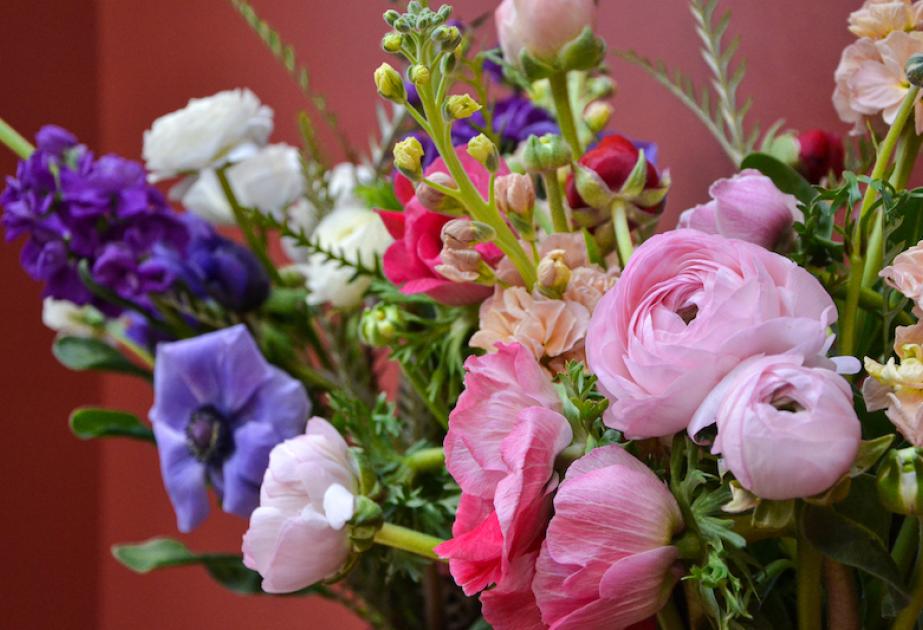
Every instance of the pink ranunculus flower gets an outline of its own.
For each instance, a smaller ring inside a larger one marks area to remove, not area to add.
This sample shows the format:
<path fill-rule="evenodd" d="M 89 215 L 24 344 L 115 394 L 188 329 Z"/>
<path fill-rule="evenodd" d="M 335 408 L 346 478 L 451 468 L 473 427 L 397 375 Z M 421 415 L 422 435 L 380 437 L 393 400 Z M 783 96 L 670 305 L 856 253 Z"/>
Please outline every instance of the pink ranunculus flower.
<path fill-rule="evenodd" d="M 251 514 L 250 526 L 243 539 L 244 564 L 263 576 L 262 588 L 269 593 L 294 592 L 332 576 L 341 568 L 349 555 L 350 545 L 346 524 L 353 516 L 356 492 L 358 487 L 356 466 L 346 443 L 333 426 L 323 419 L 315 417 L 308 422 L 305 434 L 283 442 L 271 451 L 269 465 L 262 484 L 260 506 Z"/>
<path fill-rule="evenodd" d="M 851 467 L 859 448 L 861 428 L 854 409 L 851 388 L 845 379 L 834 371 L 824 368 L 805 366 L 803 356 L 784 354 L 750 358 L 739 365 L 712 391 L 699 408 L 688 430 L 691 436 L 710 425 L 717 424 L 717 434 L 711 451 L 722 455 L 725 464 L 744 488 L 763 499 L 782 500 L 814 496 L 832 487 Z"/>
<path fill-rule="evenodd" d="M 894 258 L 892 264 L 881 270 L 880 275 L 888 285 L 900 292 L 915 303 L 917 309 L 923 309 L 923 240 Z"/>
<path fill-rule="evenodd" d="M 442 303 L 453 305 L 477 303 L 488 297 L 493 292 L 491 287 L 470 283 L 455 283 L 436 271 L 442 263 L 440 256 L 443 246 L 441 234 L 443 226 L 455 217 L 427 210 L 414 195 L 406 204 L 403 212 L 379 211 L 380 215 L 388 231 L 395 240 L 383 256 L 383 269 L 385 276 L 407 294 L 423 293 Z M 464 147 L 457 147 L 456 152 L 473 184 L 486 197 L 489 188 L 490 174 L 485 167 L 469 155 Z M 477 250 L 489 265 L 496 266 L 503 254 L 492 242 L 475 246 Z M 437 172 L 449 173 L 441 157 L 426 169 L 427 177 Z M 501 163 L 497 174 L 503 175 L 509 172 L 505 163 Z"/>
<path fill-rule="evenodd" d="M 544 622 L 556 630 L 581 630 L 589 628 L 623 629 L 652 616 L 665 604 L 678 578 L 676 568 L 679 552 L 671 541 L 684 527 L 678 504 L 670 492 L 652 471 L 618 445 L 599 447 L 570 466 L 554 500 L 554 515 L 550 522 L 537 564 L 533 588 Z"/>
<path fill-rule="evenodd" d="M 513 64 L 517 64 L 523 49 L 536 57 L 547 60 L 554 58 L 564 45 L 578 37 L 585 28 L 594 26 L 597 10 L 595 0 L 503 0 L 495 13 L 498 36 L 505 59 Z"/>
<path fill-rule="evenodd" d="M 789 260 L 753 244 L 693 230 L 682 229 L 655 236 L 637 249 L 617 282 L 596 307 L 589 326 L 586 343 L 588 365 L 611 404 L 604 417 L 606 424 L 624 432 L 629 439 L 668 436 L 685 429 L 699 405 L 717 383 L 742 361 L 758 354 L 794 353 L 820 364 L 832 340 L 826 330 L 836 319 L 835 304 L 815 278 Z"/>
<path fill-rule="evenodd" d="M 679 228 L 689 228 L 751 242 L 771 250 L 790 237 L 794 222 L 803 220 L 803 215 L 797 206 L 797 200 L 794 196 L 781 192 L 769 178 L 754 169 L 745 169 L 731 178 L 718 180 L 708 189 L 712 201 L 684 211 L 679 219 Z"/>
<path fill-rule="evenodd" d="M 449 430 L 445 440 L 446 466 L 461 488 L 462 495 L 453 527 L 453 538 L 436 548 L 437 553 L 448 559 L 452 576 L 469 596 L 493 584 L 508 590 L 523 580 L 522 571 L 529 570 L 519 558 L 538 551 L 551 503 L 550 494 L 556 485 L 553 461 L 572 439 L 570 426 L 560 413 L 561 403 L 550 380 L 528 350 L 516 344 L 500 345 L 496 354 L 468 359 L 466 387 L 450 417 Z"/>

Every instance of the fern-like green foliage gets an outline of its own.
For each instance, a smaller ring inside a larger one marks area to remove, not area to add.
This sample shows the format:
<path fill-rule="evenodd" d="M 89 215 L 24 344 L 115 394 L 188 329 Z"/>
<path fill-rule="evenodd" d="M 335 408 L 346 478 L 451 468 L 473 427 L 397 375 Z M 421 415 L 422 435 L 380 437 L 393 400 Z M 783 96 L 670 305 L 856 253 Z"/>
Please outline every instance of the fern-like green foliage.
<path fill-rule="evenodd" d="M 322 95 L 312 89 L 309 70 L 298 61 L 294 47 L 283 40 L 277 31 L 261 18 L 252 5 L 245 0 L 229 0 L 234 9 L 240 14 L 248 25 L 263 41 L 275 57 L 296 82 L 300 90 L 309 100 L 335 135 L 340 146 L 349 161 L 358 162 L 358 157 L 338 122 L 336 114 L 330 109 L 326 100 Z"/>
<path fill-rule="evenodd" d="M 725 38 L 731 19 L 731 11 L 718 14 L 718 0 L 691 0 L 690 7 L 702 45 L 701 54 L 713 76 L 709 86 L 699 86 L 688 76 L 677 70 L 671 71 L 663 61 L 650 59 L 632 50 L 615 51 L 615 55 L 627 62 L 639 67 L 662 85 L 694 113 L 716 139 L 724 151 L 736 166 L 753 151 L 761 137 L 761 129 L 757 124 L 748 130 L 745 119 L 752 105 L 751 98 L 738 103 L 738 89 L 745 75 L 746 61 L 737 59 L 740 37 L 734 37 L 726 44 Z M 770 143 L 782 124 L 780 120 L 768 129 L 763 138 L 763 145 Z"/>

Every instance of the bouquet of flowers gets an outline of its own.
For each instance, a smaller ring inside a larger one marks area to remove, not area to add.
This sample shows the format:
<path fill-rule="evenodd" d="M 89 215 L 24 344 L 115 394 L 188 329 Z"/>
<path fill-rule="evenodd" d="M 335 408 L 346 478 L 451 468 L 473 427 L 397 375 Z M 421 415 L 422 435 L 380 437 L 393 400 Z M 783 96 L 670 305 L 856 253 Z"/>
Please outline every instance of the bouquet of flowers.
<path fill-rule="evenodd" d="M 342 602 L 374 628 L 542 629 L 677 628 L 916 628 L 923 605 L 923 213 L 923 189 L 907 188 L 923 139 L 923 0 L 868 0 L 848 17 L 855 37 L 836 68 L 834 106 L 855 131 L 847 141 L 831 133 L 754 127 L 736 93 L 744 72 L 716 0 L 690 0 L 712 82 L 704 87 L 633 51 L 610 51 L 594 31 L 595 0 L 503 0 L 495 11 L 496 37 L 477 21 L 454 21 L 451 7 L 414 0 L 384 13 L 383 62 L 374 73 L 381 133 L 362 154 L 346 146 L 349 161 L 334 165 L 317 139 L 316 124 L 338 124 L 288 44 L 243 0 L 231 2 L 311 98 L 319 116 L 300 115 L 303 147 L 270 143 L 274 113 L 246 88 L 221 92 L 157 119 L 144 134 L 143 164 L 112 155 L 97 156 L 64 128 L 45 126 L 30 143 L 0 119 L 0 140 L 22 158 L 0 198 L 7 240 L 23 240 L 22 267 L 44 285 L 44 322 L 58 332 L 52 352 L 69 369 L 119 372 L 150 381 L 154 400 L 147 421 L 116 409 L 80 408 L 69 419 L 77 437 L 142 439 L 158 450 L 163 482 L 182 533 L 206 520 L 212 501 L 241 518 L 242 550 L 201 554 L 168 537 L 114 547 L 115 558 L 138 573 L 198 563 L 220 584 L 241 594 L 318 595 Z M 728 177 L 712 184 L 709 201 L 683 212 L 677 226 L 658 224 L 671 184 L 654 146 L 609 132 L 614 84 L 606 63 L 613 55 L 641 67 L 695 112 L 730 158 Z"/>

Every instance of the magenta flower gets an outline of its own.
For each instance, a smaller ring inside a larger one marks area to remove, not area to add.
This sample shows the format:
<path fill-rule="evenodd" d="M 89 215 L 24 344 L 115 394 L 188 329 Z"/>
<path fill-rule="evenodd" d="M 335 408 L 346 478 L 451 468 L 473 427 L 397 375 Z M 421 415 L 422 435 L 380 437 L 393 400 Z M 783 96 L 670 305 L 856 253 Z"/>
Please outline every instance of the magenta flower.
<path fill-rule="evenodd" d="M 709 394 L 693 418 L 689 431 L 692 436 L 715 422 L 718 430 L 711 452 L 723 455 L 725 464 L 744 488 L 765 499 L 780 500 L 813 496 L 830 488 L 849 470 L 856 456 L 861 438 L 861 427 L 853 406 L 852 393 L 848 382 L 833 370 L 803 366 L 804 358 L 795 354 L 750 358 L 735 369 Z"/>
<path fill-rule="evenodd" d="M 450 418 L 450 427 L 445 442 L 447 468 L 463 490 L 453 529 L 453 538 L 436 548 L 437 553 L 448 559 L 453 577 L 469 596 L 493 584 L 502 592 L 514 592 L 530 600 L 530 591 L 521 592 L 531 565 L 524 558 L 537 553 L 551 505 L 550 494 L 555 488 L 554 460 L 572 439 L 571 428 L 560 412 L 561 404 L 552 384 L 530 352 L 518 344 L 500 345 L 496 354 L 472 358 L 467 361 L 466 388 Z M 487 604 L 484 615 L 495 624 Z"/>
<path fill-rule="evenodd" d="M 158 346 L 154 379 L 155 399 L 150 415 L 159 451 L 162 477 L 176 514 L 180 531 L 188 532 L 199 524 L 209 512 L 207 486 L 212 485 L 220 497 L 223 510 L 245 518 L 258 506 L 261 483 L 273 446 L 302 432 L 312 405 L 301 383 L 267 362 L 245 326 L 239 325 L 201 336 Z"/>
<path fill-rule="evenodd" d="M 350 548 L 347 523 L 353 516 L 358 485 L 356 465 L 346 443 L 333 426 L 323 419 L 315 417 L 308 422 L 305 434 L 286 441 L 273 448 L 261 489 L 260 505 L 251 515 L 250 527 L 243 539 L 244 564 L 262 574 L 262 590 L 272 593 L 285 593 L 300 590 L 335 574 L 348 558 Z"/>
<path fill-rule="evenodd" d="M 753 169 L 747 169 L 730 178 L 718 180 L 709 189 L 712 201 L 684 211 L 679 219 L 678 227 L 696 229 L 704 232 L 747 241 L 772 250 L 791 236 L 793 223 L 803 221 L 803 213 L 798 209 L 796 197 L 781 192 L 768 177 Z"/>
<path fill-rule="evenodd" d="M 665 604 L 677 579 L 675 567 L 680 552 L 670 542 L 684 527 L 679 508 L 673 496 L 653 472 L 618 445 L 597 448 L 569 468 L 554 500 L 555 516 L 551 519 L 536 567 L 536 573 L 532 586 L 545 624 L 556 630 L 582 630 L 588 628 L 624 628 L 651 617 Z"/>
<path fill-rule="evenodd" d="M 633 438 L 668 436 L 685 429 L 705 397 L 741 361 L 759 354 L 791 353 L 820 361 L 832 340 L 826 330 L 837 318 L 834 302 L 815 278 L 789 260 L 750 243 L 689 230 L 678 230 L 653 237 L 636 250 L 615 286 L 600 300 L 590 322 L 586 343 L 588 364 L 611 403 L 604 418 L 607 424 Z"/>

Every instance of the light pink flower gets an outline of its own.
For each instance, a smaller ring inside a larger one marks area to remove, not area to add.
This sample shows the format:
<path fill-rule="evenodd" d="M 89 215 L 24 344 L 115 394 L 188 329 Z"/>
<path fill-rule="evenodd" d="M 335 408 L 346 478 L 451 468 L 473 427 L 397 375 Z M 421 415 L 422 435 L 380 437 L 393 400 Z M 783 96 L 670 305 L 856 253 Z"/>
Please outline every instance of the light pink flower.
<path fill-rule="evenodd" d="M 724 463 L 744 488 L 763 499 L 778 500 L 809 497 L 829 489 L 849 470 L 857 453 L 861 436 L 860 424 L 853 407 L 850 386 L 842 376 L 829 369 L 805 367 L 803 357 L 794 354 L 749 358 L 726 376 L 702 403 L 689 427 L 689 433 L 693 436 L 711 424 L 717 424 L 717 434 L 711 452 L 723 455 Z"/>
<path fill-rule="evenodd" d="M 534 56 L 548 60 L 554 58 L 563 46 L 580 35 L 583 30 L 588 27 L 592 28 L 596 17 L 596 0 L 504 0 L 495 12 L 495 18 L 499 40 L 506 60 L 514 64 L 518 63 L 523 48 Z"/>
<path fill-rule="evenodd" d="M 571 442 L 572 434 L 566 419 L 560 415 L 561 404 L 551 382 L 528 351 L 519 345 L 502 345 L 496 354 L 472 358 L 467 361 L 466 388 L 450 418 L 449 431 L 445 438 L 446 466 L 463 491 L 453 527 L 453 538 L 436 548 L 437 553 L 448 559 L 453 577 L 469 596 L 493 584 L 506 588 L 522 580 L 522 571 L 528 570 L 519 559 L 538 550 L 550 506 L 550 495 L 556 484 L 553 460 Z"/>
<path fill-rule="evenodd" d="M 356 468 L 346 443 L 336 430 L 326 420 L 315 417 L 309 421 L 304 435 L 285 441 L 273 449 L 261 489 L 260 506 L 251 515 L 250 526 L 243 539 L 244 565 L 261 573 L 263 590 L 272 593 L 294 592 L 334 575 L 347 559 L 350 547 L 346 523 L 352 518 L 357 484 Z"/>
<path fill-rule="evenodd" d="M 881 63 L 881 55 L 873 40 L 867 38 L 863 38 L 849 45 L 843 50 L 839 64 L 835 72 L 835 79 L 836 85 L 832 99 L 835 108 L 841 120 L 846 123 L 853 125 L 852 135 L 859 135 L 865 132 L 864 123 L 866 114 L 876 115 L 876 111 L 868 112 L 864 109 L 860 110 L 857 100 L 857 91 L 854 86 L 853 78 L 865 62 Z"/>
<path fill-rule="evenodd" d="M 677 579 L 675 568 L 679 553 L 670 541 L 685 527 L 676 500 L 653 472 L 617 444 L 598 448 L 574 463 L 568 470 L 554 500 L 554 515 L 550 522 L 537 564 L 533 588 L 544 622 L 556 630 L 582 630 L 588 628 L 624 628 L 651 617 L 665 604 Z"/>
<path fill-rule="evenodd" d="M 918 309 L 923 308 L 923 241 L 921 241 L 895 257 L 891 265 L 882 269 L 879 275 L 884 278 L 887 284 L 913 301 Z"/>
<path fill-rule="evenodd" d="M 790 352 L 820 363 L 831 341 L 825 329 L 837 319 L 833 301 L 814 277 L 787 259 L 753 244 L 691 230 L 677 230 L 652 237 L 637 249 L 613 289 L 604 296 L 593 314 L 586 338 L 588 365 L 612 403 L 604 416 L 605 423 L 633 438 L 668 436 L 685 429 L 699 405 L 724 376 L 745 359 L 755 355 Z"/>
<path fill-rule="evenodd" d="M 918 323 L 913 326 L 897 327 L 894 348 L 900 363 L 892 357 L 883 365 L 869 358 L 865 358 L 865 367 L 870 376 L 864 382 L 862 391 L 866 406 L 869 411 L 886 410 L 886 415 L 908 442 L 918 447 L 923 447 L 923 323 Z"/>
<path fill-rule="evenodd" d="M 849 30 L 858 37 L 866 37 L 876 39 L 884 38 L 894 31 L 908 31 L 917 30 L 923 21 L 923 2 L 912 3 L 911 0 L 866 0 L 863 7 L 849 15 Z"/>
<path fill-rule="evenodd" d="M 905 65 L 913 54 L 923 53 L 923 33 L 917 32 L 909 33 L 898 31 L 890 34 L 885 39 L 873 42 L 881 59 L 866 59 L 860 62 L 857 69 L 848 78 L 849 107 L 859 113 L 870 116 L 881 115 L 885 123 L 891 124 L 895 119 L 901 104 L 909 89 L 905 71 Z M 923 132 L 923 106 L 918 100 L 915 110 L 916 129 L 918 134 Z"/>
<path fill-rule="evenodd" d="M 747 241 L 771 250 L 791 235 L 793 222 L 803 221 L 803 215 L 797 206 L 797 200 L 794 196 L 781 192 L 768 177 L 753 169 L 747 169 L 730 178 L 718 180 L 708 189 L 713 201 L 687 210 L 680 216 L 678 227 L 696 229 L 704 232 Z"/>

